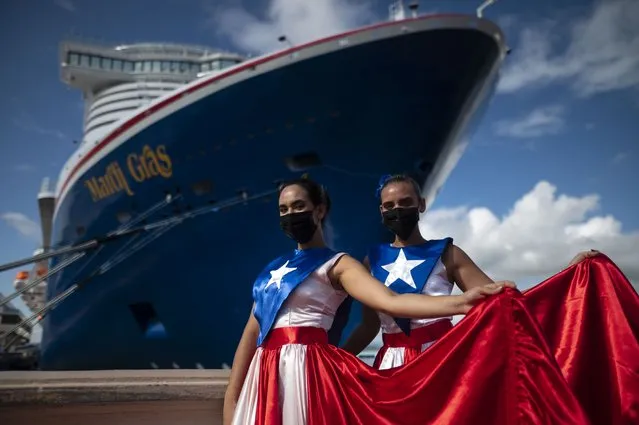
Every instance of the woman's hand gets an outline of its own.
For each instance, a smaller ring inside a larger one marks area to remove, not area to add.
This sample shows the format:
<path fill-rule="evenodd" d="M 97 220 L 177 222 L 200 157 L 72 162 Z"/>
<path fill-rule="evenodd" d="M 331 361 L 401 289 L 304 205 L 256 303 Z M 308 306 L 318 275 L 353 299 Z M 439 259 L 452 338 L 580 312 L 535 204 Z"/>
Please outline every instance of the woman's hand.
<path fill-rule="evenodd" d="M 461 296 L 463 300 L 462 310 L 463 314 L 467 314 L 472 307 L 487 297 L 501 292 L 505 287 L 516 288 L 516 283 L 509 281 L 500 281 L 489 284 L 472 288 L 462 294 Z"/>
<path fill-rule="evenodd" d="M 579 253 L 572 259 L 568 265 L 568 267 L 570 267 L 582 261 L 587 258 L 593 257 L 599 254 L 600 254 L 600 252 L 596 250 L 592 250 L 587 251 L 583 251 Z"/>
<path fill-rule="evenodd" d="M 343 289 L 354 298 L 373 310 L 385 313 L 393 317 L 416 318 L 437 318 L 460 314 L 464 314 L 470 309 L 465 306 L 475 304 L 461 295 L 441 296 L 433 296 L 421 294 L 398 294 L 392 291 L 381 282 L 371 276 L 370 272 L 359 262 L 345 254 L 338 261 L 333 268 L 328 271 L 331 282 L 339 282 Z M 467 297 L 484 297 L 489 294 L 498 292 L 502 289 L 492 288 L 490 285 L 476 287 Z M 496 287 L 505 285 L 491 284 Z"/>

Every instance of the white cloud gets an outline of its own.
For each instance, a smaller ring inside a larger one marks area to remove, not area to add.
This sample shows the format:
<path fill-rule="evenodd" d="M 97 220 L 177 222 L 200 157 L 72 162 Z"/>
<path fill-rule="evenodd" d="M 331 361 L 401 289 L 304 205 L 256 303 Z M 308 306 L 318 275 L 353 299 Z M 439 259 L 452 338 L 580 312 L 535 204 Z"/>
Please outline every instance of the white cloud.
<path fill-rule="evenodd" d="M 499 26 L 504 30 L 507 31 L 512 28 L 519 24 L 519 20 L 517 16 L 516 15 L 508 14 L 503 14 L 497 17 L 496 16 L 496 21 Z"/>
<path fill-rule="evenodd" d="M 439 191 L 460 160 L 469 145 L 469 141 L 467 138 L 462 140 L 456 145 L 454 145 L 449 153 L 444 155 L 444 160 L 441 164 L 441 168 L 433 170 L 429 177 L 429 182 L 425 185 L 430 188 L 430 192 L 424 192 L 422 195 L 426 200 L 428 208 L 434 202 Z"/>
<path fill-rule="evenodd" d="M 277 39 L 284 34 L 291 43 L 298 44 L 322 37 L 341 32 L 370 22 L 373 18 L 372 6 L 370 2 L 362 0 L 325 0 L 319 1 L 281 0 L 271 0 L 266 10 L 265 17 L 261 19 L 252 14 L 242 7 L 218 7 L 211 10 L 210 24 L 222 35 L 227 36 L 236 47 L 248 52 L 256 52 L 263 53 L 283 47 Z"/>
<path fill-rule="evenodd" d="M 71 138 L 61 131 L 55 129 L 45 128 L 38 124 L 32 116 L 26 113 L 22 112 L 19 116 L 12 119 L 13 124 L 22 129 L 31 132 L 39 134 L 45 136 L 50 137 L 54 137 L 63 141 L 70 141 Z"/>
<path fill-rule="evenodd" d="M 21 213 L 13 212 L 7 212 L 0 215 L 0 219 L 6 222 L 6 224 L 13 228 L 23 235 L 31 239 L 35 240 L 39 240 L 40 236 L 40 229 L 38 224 L 34 221 L 30 219 L 25 215 Z"/>
<path fill-rule="evenodd" d="M 504 93 L 514 92 L 529 86 L 537 86 L 559 81 L 568 81 L 579 96 L 589 96 L 609 91 L 639 86 L 639 14 L 639 1 L 634 0 L 597 1 L 589 16 L 575 20 L 571 24 L 557 23 L 522 29 L 518 45 L 513 46 L 513 64 L 505 68 L 497 90 Z M 557 43 L 565 43 L 567 38 L 568 46 L 562 53 L 552 53 Z"/>
<path fill-rule="evenodd" d="M 17 164 L 13 167 L 15 171 L 24 172 L 30 172 L 35 170 L 37 168 L 31 164 L 25 164 L 27 163 L 23 164 Z"/>
<path fill-rule="evenodd" d="M 495 132 L 500 136 L 522 138 L 532 138 L 552 134 L 557 134 L 563 129 L 565 124 L 563 116 L 564 114 L 564 108 L 557 105 L 543 107 L 537 108 L 528 114 L 515 119 L 509 119 L 497 121 L 494 125 Z"/>
<path fill-rule="evenodd" d="M 612 159 L 612 163 L 614 164 L 618 164 L 626 160 L 630 156 L 629 153 L 625 152 L 618 152 Z"/>
<path fill-rule="evenodd" d="M 599 197 L 595 195 L 576 197 L 556 194 L 556 187 L 545 181 L 540 181 L 531 191 L 515 202 L 513 209 L 504 217 L 498 217 L 487 207 L 474 207 L 439 208 L 427 212 L 420 221 L 420 229 L 425 238 L 454 237 L 454 243 L 464 249 L 475 262 L 491 277 L 498 280 L 507 279 L 516 281 L 521 291 L 564 269 L 572 258 L 581 250 L 598 249 L 610 257 L 623 271 L 639 292 L 639 232 L 624 233 L 620 222 L 610 215 L 592 215 L 599 207 Z M 369 353 L 378 350 L 382 343 L 381 332 L 366 349 Z M 464 316 L 453 316 L 453 324 L 458 323 Z M 456 286 L 453 294 L 462 293 Z"/>
<path fill-rule="evenodd" d="M 54 0 L 54 4 L 59 7 L 70 12 L 75 12 L 76 8 L 74 4 L 71 0 Z"/>
<path fill-rule="evenodd" d="M 620 222 L 610 215 L 594 215 L 599 207 L 599 195 L 576 197 L 556 194 L 556 187 L 546 181 L 542 181 L 515 203 L 513 209 L 503 217 L 498 217 L 487 207 L 464 207 L 435 209 L 427 213 L 420 222 L 420 228 L 424 237 L 433 238 L 451 236 L 455 238 L 455 243 L 467 252 L 476 263 L 493 278 L 517 280 L 551 276 L 564 268 L 575 254 L 582 250 L 597 249 L 605 253 L 635 282 L 639 281 L 639 232 L 624 233 Z"/>

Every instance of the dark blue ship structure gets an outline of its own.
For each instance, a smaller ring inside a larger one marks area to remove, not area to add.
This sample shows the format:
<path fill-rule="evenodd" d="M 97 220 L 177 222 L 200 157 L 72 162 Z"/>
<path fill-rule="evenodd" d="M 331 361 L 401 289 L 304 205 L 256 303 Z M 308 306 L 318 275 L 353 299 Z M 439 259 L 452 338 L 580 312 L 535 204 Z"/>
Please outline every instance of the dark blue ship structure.
<path fill-rule="evenodd" d="M 65 298 L 44 316 L 40 367 L 49 370 L 177 368 L 218 368 L 229 365 L 252 305 L 251 288 L 255 276 L 272 257 L 292 248 L 278 226 L 276 184 L 306 172 L 327 186 L 334 203 L 327 228 L 332 247 L 362 258 L 368 246 L 389 235 L 381 228 L 374 188 L 381 173 L 408 172 L 419 181 L 430 204 L 456 163 L 493 92 L 506 51 L 502 32 L 494 23 L 474 15 L 431 15 L 406 18 L 395 8 L 393 19 L 248 60 L 235 54 L 202 47 L 165 44 L 137 44 L 108 47 L 68 42 L 61 45 L 62 79 L 83 92 L 85 101 L 84 139 L 62 170 L 57 185 L 50 238 L 53 247 L 81 244 L 108 235 L 127 234 L 83 252 L 56 256 L 48 268 L 65 267 L 47 280 L 47 301 Z M 360 315 L 356 304 L 344 337 Z"/>

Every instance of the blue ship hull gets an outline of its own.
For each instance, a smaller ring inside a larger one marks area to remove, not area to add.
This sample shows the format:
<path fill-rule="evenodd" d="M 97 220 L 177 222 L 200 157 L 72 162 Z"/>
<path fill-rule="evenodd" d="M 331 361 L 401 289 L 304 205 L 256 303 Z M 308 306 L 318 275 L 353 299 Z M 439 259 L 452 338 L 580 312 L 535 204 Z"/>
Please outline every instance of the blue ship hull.
<path fill-rule="evenodd" d="M 145 219 L 148 223 L 208 205 L 220 205 L 244 191 L 250 195 L 274 189 L 278 181 L 298 176 L 300 172 L 287 166 L 286 157 L 313 153 L 296 159 L 299 166 L 307 159 L 322 163 L 309 170 L 311 177 L 325 184 L 334 203 L 329 222 L 329 236 L 332 246 L 361 259 L 368 246 L 390 236 L 381 226 L 374 191 L 379 175 L 390 172 L 412 172 L 423 184 L 450 152 L 450 137 L 466 112 L 478 119 L 495 85 L 495 64 L 500 61 L 500 47 L 494 38 L 475 30 L 441 29 L 379 40 L 300 61 L 240 82 L 174 112 L 141 131 L 100 160 L 71 185 L 54 218 L 53 244 L 76 243 L 106 234 L 122 226 L 123 216 L 136 217 L 170 195 L 176 200 Z M 219 368 L 232 362 L 234 351 L 250 311 L 252 281 L 269 260 L 294 246 L 279 230 L 276 195 L 238 204 L 181 222 L 66 299 L 45 318 L 40 367 L 46 370 L 180 368 Z M 88 275 L 122 249 L 127 239 L 108 244 L 65 269 L 49 281 L 49 300 Z M 117 161 L 133 195 L 123 190 L 110 194 L 90 188 Z M 146 145 L 156 154 L 161 174 L 137 183 L 154 165 L 141 166 L 139 159 Z M 347 336 L 361 313 L 356 304 L 343 337 Z M 170 166 L 163 160 L 162 151 L 170 157 Z"/>

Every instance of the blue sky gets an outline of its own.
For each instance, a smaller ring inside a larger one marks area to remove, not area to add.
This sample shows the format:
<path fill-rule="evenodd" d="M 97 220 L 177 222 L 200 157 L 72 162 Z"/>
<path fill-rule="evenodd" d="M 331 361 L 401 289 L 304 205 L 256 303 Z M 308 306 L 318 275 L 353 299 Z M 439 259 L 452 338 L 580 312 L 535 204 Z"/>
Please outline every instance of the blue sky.
<path fill-rule="evenodd" d="M 639 278 L 635 262 L 639 249 L 639 193 L 634 187 L 639 181 L 637 140 L 639 133 L 639 2 L 632 0 L 607 1 L 541 0 L 534 2 L 502 1 L 488 9 L 485 16 L 501 24 L 514 51 L 507 61 L 501 86 L 468 148 L 421 226 L 425 233 L 451 233 L 478 263 L 497 276 L 520 278 L 528 284 L 555 271 L 580 249 L 593 247 L 607 251 L 633 280 Z M 276 36 L 284 32 L 295 42 L 386 18 L 388 1 L 284 0 L 217 1 L 189 0 L 138 1 L 56 0 L 32 0 L 21 2 L 3 2 L 0 8 L 0 39 L 5 59 L 0 82 L 0 200 L 0 263 L 31 255 L 39 241 L 36 195 L 43 177 L 57 178 L 58 171 L 73 151 L 82 131 L 82 95 L 59 82 L 58 42 L 70 37 L 90 38 L 103 42 L 167 41 L 208 45 L 235 51 L 256 53 L 277 46 Z M 480 1 L 421 1 L 423 11 L 473 13 Z M 11 293 L 14 271 L 0 274 L 0 292 Z"/>

